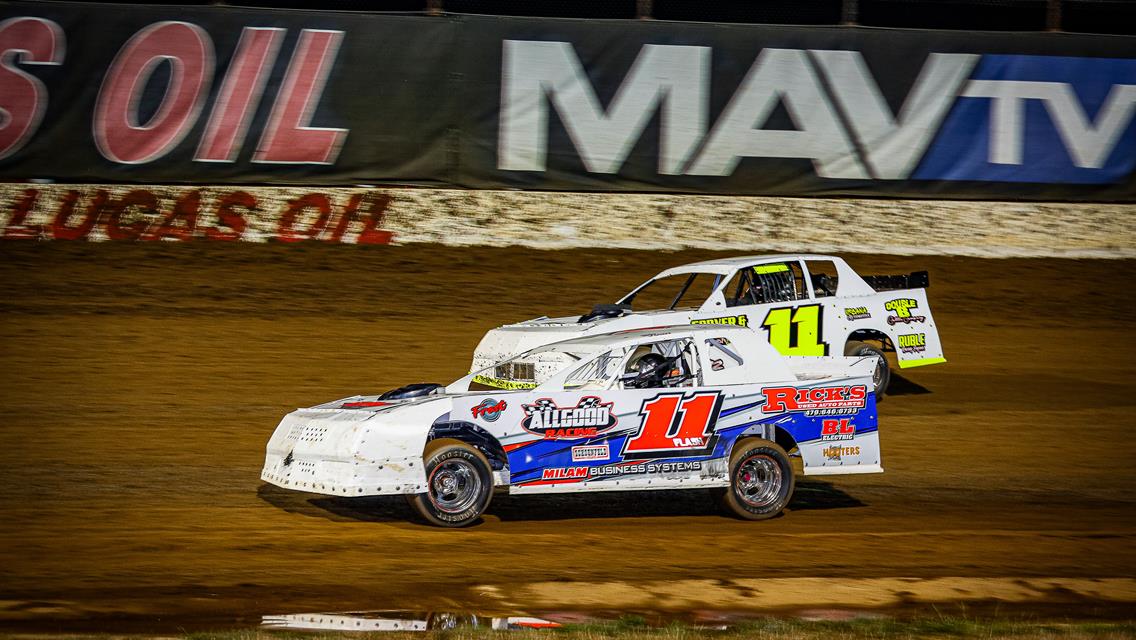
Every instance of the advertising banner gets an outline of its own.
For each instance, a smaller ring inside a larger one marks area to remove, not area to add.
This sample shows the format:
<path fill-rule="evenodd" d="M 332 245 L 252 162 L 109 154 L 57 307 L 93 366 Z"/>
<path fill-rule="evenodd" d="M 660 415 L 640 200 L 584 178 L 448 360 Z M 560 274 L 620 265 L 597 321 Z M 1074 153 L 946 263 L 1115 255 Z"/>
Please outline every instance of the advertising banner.
<path fill-rule="evenodd" d="M 807 28 L 663 23 L 628 24 L 495 20 L 481 25 L 478 32 L 491 62 L 467 70 L 470 103 L 487 108 L 467 111 L 462 159 L 467 183 L 529 188 L 655 190 L 721 194 L 874 195 L 917 197 L 1064 199 L 1132 199 L 1136 182 L 1136 38 L 1051 34 L 930 32 L 832 27 Z"/>
<path fill-rule="evenodd" d="M 412 15 L 386 18 L 333 12 L 272 11 L 214 7 L 121 6 L 93 4 L 15 4 L 0 7 L 0 107 L 11 115 L 0 130 L 0 176 L 94 182 L 114 181 L 164 183 L 303 183 L 348 184 L 394 181 L 438 181 L 447 177 L 452 124 L 462 100 L 447 69 L 453 57 L 456 24 Z"/>
<path fill-rule="evenodd" d="M 592 21 L 452 15 L 445 17 L 252 9 L 15 2 L 0 11 L 0 179 L 211 184 L 403 184 L 483 188 L 753 195 L 1136 201 L 1136 39 L 1132 37 L 1046 33 L 946 32 L 840 27 L 799 27 L 642 21 Z"/>

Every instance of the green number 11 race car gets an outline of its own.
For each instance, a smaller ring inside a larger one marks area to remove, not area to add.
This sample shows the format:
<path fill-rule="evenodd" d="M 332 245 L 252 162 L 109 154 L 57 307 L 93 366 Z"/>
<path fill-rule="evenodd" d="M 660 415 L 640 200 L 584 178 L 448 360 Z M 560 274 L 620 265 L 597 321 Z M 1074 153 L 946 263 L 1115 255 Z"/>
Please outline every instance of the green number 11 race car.
<path fill-rule="evenodd" d="M 925 290 L 930 281 L 926 272 L 887 276 L 860 276 L 841 258 L 824 255 L 770 255 L 731 258 L 690 264 L 664 270 L 612 304 L 601 304 L 582 316 L 554 318 L 542 317 L 488 331 L 474 353 L 472 370 L 484 369 L 528 349 L 579 336 L 662 325 L 691 324 L 716 324 L 749 327 L 759 330 L 782 355 L 813 357 L 840 355 L 875 355 L 878 367 L 873 375 L 877 396 L 883 396 L 891 377 L 886 352 L 894 352 L 901 369 L 946 362 Z"/>

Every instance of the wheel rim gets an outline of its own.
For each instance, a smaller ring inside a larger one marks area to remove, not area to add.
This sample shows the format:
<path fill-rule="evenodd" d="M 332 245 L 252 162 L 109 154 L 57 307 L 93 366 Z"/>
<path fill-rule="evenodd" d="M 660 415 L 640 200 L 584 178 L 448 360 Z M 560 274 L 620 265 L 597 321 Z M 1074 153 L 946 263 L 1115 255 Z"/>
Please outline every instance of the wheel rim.
<path fill-rule="evenodd" d="M 887 365 L 886 360 L 882 354 L 876 354 L 876 366 L 872 376 L 874 388 L 880 392 Z"/>
<path fill-rule="evenodd" d="M 461 615 L 451 612 L 438 613 L 430 614 L 427 623 L 428 630 L 439 630 L 444 631 L 453 630 L 463 627 L 479 627 L 479 618 L 475 615 Z"/>
<path fill-rule="evenodd" d="M 461 513 L 475 504 L 481 493 L 482 481 L 476 469 L 470 462 L 460 459 L 449 459 L 438 465 L 431 473 L 429 481 L 429 496 L 435 507 L 444 512 L 452 514 Z"/>
<path fill-rule="evenodd" d="M 757 454 L 746 459 L 740 464 L 736 473 L 735 484 L 735 490 L 738 496 L 746 505 L 757 508 L 766 507 L 776 502 L 780 495 L 783 484 L 782 469 L 773 458 L 764 454 Z"/>

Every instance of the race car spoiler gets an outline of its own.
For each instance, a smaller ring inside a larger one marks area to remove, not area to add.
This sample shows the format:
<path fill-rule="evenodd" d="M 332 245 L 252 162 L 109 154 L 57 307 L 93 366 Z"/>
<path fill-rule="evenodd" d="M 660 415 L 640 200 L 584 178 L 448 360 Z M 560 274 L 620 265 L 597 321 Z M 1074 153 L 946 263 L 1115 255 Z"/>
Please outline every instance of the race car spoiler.
<path fill-rule="evenodd" d="M 905 289 L 924 289 L 929 287 L 929 271 L 923 270 L 904 275 L 877 275 L 863 276 L 863 280 L 870 286 L 877 291 Z"/>

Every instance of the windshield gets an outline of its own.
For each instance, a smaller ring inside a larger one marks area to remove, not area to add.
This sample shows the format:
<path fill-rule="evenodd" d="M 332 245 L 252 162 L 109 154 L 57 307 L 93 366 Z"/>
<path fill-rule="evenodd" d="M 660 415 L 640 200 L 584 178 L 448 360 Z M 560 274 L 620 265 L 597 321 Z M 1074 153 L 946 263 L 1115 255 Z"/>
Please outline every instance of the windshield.
<path fill-rule="evenodd" d="M 638 311 L 659 310 L 691 309 L 700 307 L 707 299 L 717 286 L 721 277 L 715 274 L 694 273 L 692 274 L 680 274 L 654 279 L 639 289 L 620 300 L 621 303 L 631 305 L 632 309 Z"/>
<path fill-rule="evenodd" d="M 611 384 L 623 371 L 622 364 L 627 352 L 627 348 L 621 348 L 604 353 L 594 358 L 567 376 L 564 385 L 564 389 L 604 389 L 609 388 Z"/>

